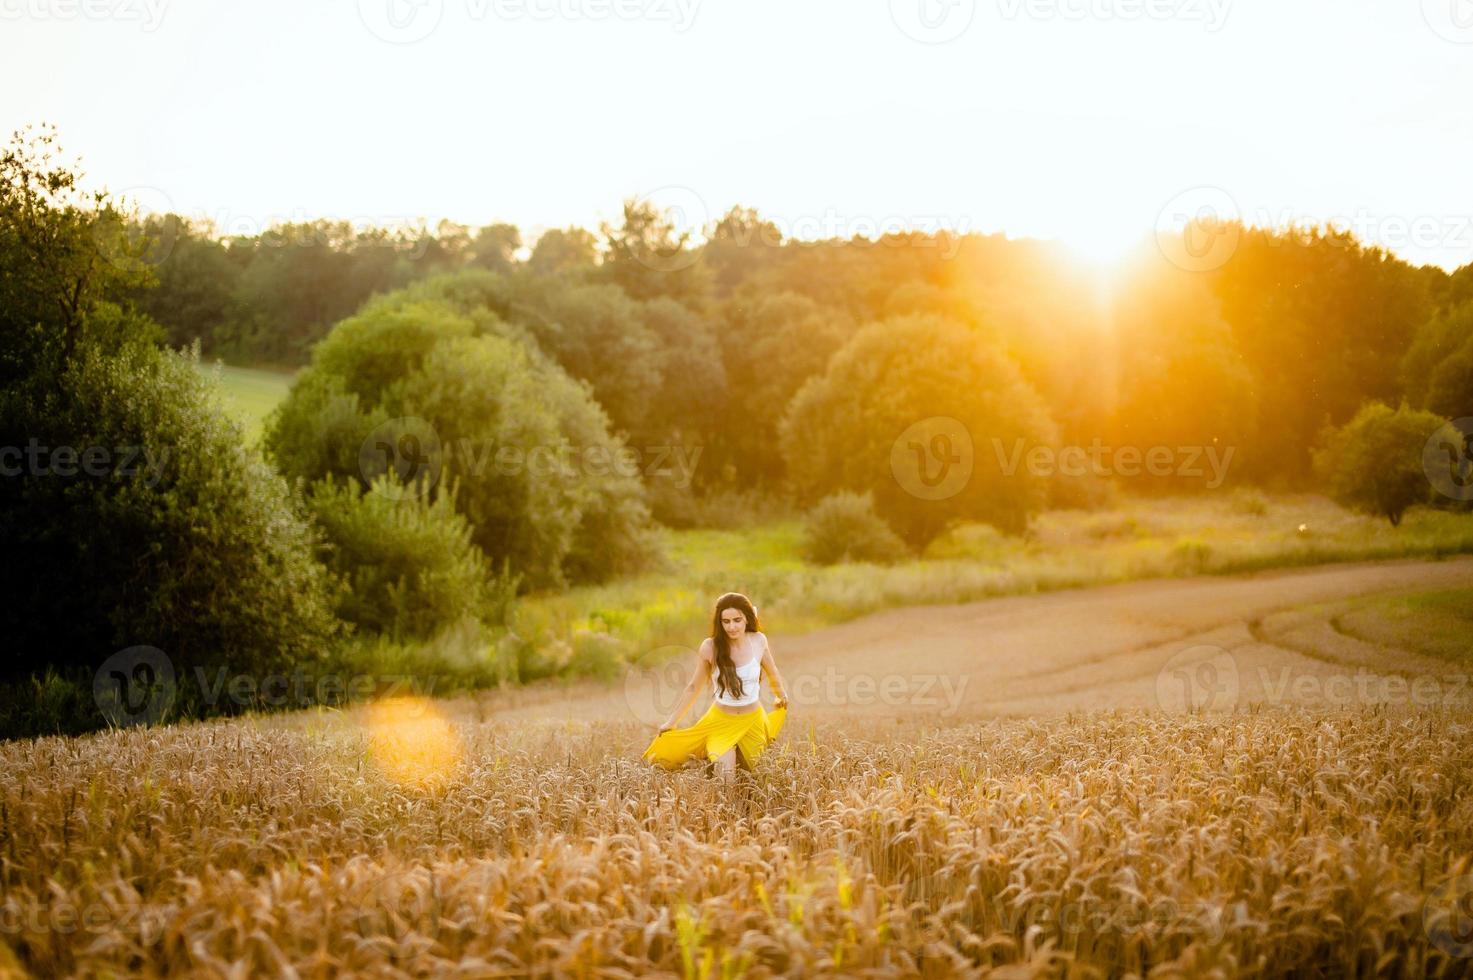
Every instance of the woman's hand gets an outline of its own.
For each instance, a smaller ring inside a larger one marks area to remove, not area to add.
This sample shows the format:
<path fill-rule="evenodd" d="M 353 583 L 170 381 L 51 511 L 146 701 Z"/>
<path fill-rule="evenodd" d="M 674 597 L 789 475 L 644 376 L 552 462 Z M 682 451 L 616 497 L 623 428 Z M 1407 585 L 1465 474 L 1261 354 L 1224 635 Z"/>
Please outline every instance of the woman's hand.
<path fill-rule="evenodd" d="M 787 698 L 781 696 L 774 699 L 774 710 L 787 707 L 788 702 Z"/>

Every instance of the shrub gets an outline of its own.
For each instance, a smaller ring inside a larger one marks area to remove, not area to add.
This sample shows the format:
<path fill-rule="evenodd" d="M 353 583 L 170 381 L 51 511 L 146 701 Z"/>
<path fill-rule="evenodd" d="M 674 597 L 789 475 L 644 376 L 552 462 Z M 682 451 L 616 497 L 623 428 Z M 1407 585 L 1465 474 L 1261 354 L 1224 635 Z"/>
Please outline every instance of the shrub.
<path fill-rule="evenodd" d="M 872 495 L 841 491 L 825 498 L 809 513 L 801 546 L 801 552 L 806 560 L 820 564 L 831 564 L 843 561 L 867 561 L 887 563 L 903 559 L 908 553 L 905 544 L 874 511 Z"/>
<path fill-rule="evenodd" d="M 1261 492 L 1255 489 L 1245 487 L 1241 487 L 1235 490 L 1231 498 L 1231 509 L 1236 513 L 1252 516 L 1263 516 L 1267 515 L 1268 505 L 1267 500 Z"/>
<path fill-rule="evenodd" d="M 410 298 L 384 296 L 333 330 L 267 425 L 264 447 L 285 474 L 311 482 L 328 475 L 356 479 L 363 487 L 392 461 L 360 456 L 370 435 L 393 451 L 400 435 L 416 428 L 432 496 L 445 491 L 435 479 L 453 470 L 465 477 L 453 505 L 470 524 L 472 541 L 498 566 L 517 572 L 520 589 L 557 588 L 575 582 L 592 582 L 645 567 L 658 551 L 640 478 L 617 465 L 624 444 L 609 432 L 609 420 L 585 386 L 574 380 L 529 340 L 495 330 L 495 317 L 476 317 L 440 306 L 421 291 Z"/>
<path fill-rule="evenodd" d="M 1410 410 L 1404 402 L 1395 412 L 1382 402 L 1369 402 L 1343 428 L 1326 430 L 1313 454 L 1315 473 L 1324 482 L 1330 495 L 1343 506 L 1386 517 L 1393 526 L 1398 526 L 1405 511 L 1414 504 L 1427 502 L 1433 490 L 1423 466 L 1423 451 L 1429 437 L 1445 423 L 1442 418 L 1429 412 Z"/>
<path fill-rule="evenodd" d="M 506 567 L 493 579 L 485 555 L 471 542 L 469 522 L 453 509 L 451 492 L 429 499 L 409 492 L 386 472 L 365 492 L 355 481 L 327 478 L 314 485 L 309 502 L 326 535 L 326 561 L 348 584 L 337 610 L 343 619 L 395 639 L 423 638 L 467 616 L 491 623 L 502 623 L 515 586 L 515 576 Z"/>
<path fill-rule="evenodd" d="M 915 315 L 869 324 L 831 357 L 824 373 L 809 379 L 794 397 L 780 426 L 782 451 L 799 497 L 804 502 L 836 490 L 872 491 L 876 510 L 913 548 L 921 548 L 956 520 L 982 520 L 1010 533 L 1026 530 L 1028 515 L 1044 506 L 1047 478 L 1028 466 L 1027 454 L 1034 446 L 1057 444 L 1057 430 L 1037 392 L 1026 381 L 999 341 L 983 331 L 934 315 Z"/>
<path fill-rule="evenodd" d="M 108 455 L 105 467 L 62 469 L 60 454 L 49 457 L 54 465 L 0 480 L 6 520 L 0 523 L 0 546 L 25 560 L 7 563 L 0 576 L 7 599 L 4 626 L 11 652 L 4 673 L 23 676 L 48 666 L 93 668 L 122 647 L 155 646 L 171 660 L 176 675 L 227 665 L 233 672 L 265 672 L 317 661 L 341 625 L 332 612 L 332 578 L 313 553 L 318 543 L 302 502 L 259 456 L 244 447 L 239 427 L 218 409 L 210 380 L 197 369 L 197 347 L 188 356 L 135 344 L 111 356 L 85 344 L 57 378 L 0 395 L 0 427 L 7 445 L 103 449 Z M 187 697 L 193 687 L 181 685 L 180 713 L 205 709 Z"/>

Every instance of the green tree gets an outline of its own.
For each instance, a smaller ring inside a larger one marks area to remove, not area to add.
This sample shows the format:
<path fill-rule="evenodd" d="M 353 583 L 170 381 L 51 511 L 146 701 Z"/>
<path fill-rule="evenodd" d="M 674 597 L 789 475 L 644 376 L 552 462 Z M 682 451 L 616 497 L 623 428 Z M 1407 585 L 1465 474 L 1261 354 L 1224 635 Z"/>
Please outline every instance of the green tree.
<path fill-rule="evenodd" d="M 469 248 L 467 258 L 470 265 L 496 272 L 510 271 L 516 264 L 516 253 L 522 246 L 520 231 L 514 224 L 496 223 L 480 228 Z"/>
<path fill-rule="evenodd" d="M 528 260 L 528 269 L 538 275 L 555 275 L 584 273 L 596 267 L 598 259 L 597 240 L 591 232 L 577 227 L 563 229 L 550 229 L 539 237 Z"/>
<path fill-rule="evenodd" d="M 1423 324 L 1401 362 L 1402 389 L 1413 404 L 1450 418 L 1458 418 L 1473 415 L 1473 301 L 1464 301 L 1440 310 Z"/>
<path fill-rule="evenodd" d="M 1043 403 L 1002 348 L 987 333 L 941 317 L 923 315 L 876 322 L 864 327 L 832 357 L 824 373 L 807 381 L 794 398 L 780 426 L 780 444 L 799 499 L 806 502 L 839 490 L 872 491 L 876 512 L 917 551 L 957 520 L 981 520 L 1007 531 L 1020 531 L 1045 499 L 1047 474 L 1027 462 L 1030 449 L 1055 444 L 1058 435 Z"/>
<path fill-rule="evenodd" d="M 1093 381 L 1103 390 L 1106 413 L 1102 427 L 1110 447 L 1134 447 L 1144 456 L 1154 447 L 1198 447 L 1202 451 L 1192 467 L 1184 457 L 1157 474 L 1144 469 L 1130 479 L 1139 485 L 1182 489 L 1196 486 L 1216 488 L 1212 480 L 1225 476 L 1202 459 L 1210 448 L 1229 474 L 1248 452 L 1259 447 L 1254 375 L 1237 349 L 1230 325 L 1221 317 L 1218 302 L 1199 276 L 1159 264 L 1130 280 L 1112 309 L 1114 356 L 1097 366 Z"/>
<path fill-rule="evenodd" d="M 1398 365 L 1416 333 L 1432 312 L 1426 275 L 1378 247 L 1364 245 L 1350 233 L 1323 228 L 1280 231 L 1232 226 L 1222 233 L 1235 236 L 1230 259 L 1206 275 L 1222 304 L 1222 317 L 1232 326 L 1235 342 L 1253 373 L 1260 417 L 1265 421 L 1254 441 L 1252 473 L 1260 479 L 1279 477 L 1298 485 L 1309 479 L 1309 457 L 1304 451 L 1325 423 L 1343 426 L 1367 400 L 1395 400 L 1399 392 Z"/>
<path fill-rule="evenodd" d="M 327 478 L 311 487 L 310 510 L 324 531 L 324 560 L 351 586 L 342 592 L 337 613 L 347 621 L 397 640 L 427 638 L 445 626 L 467 617 L 486 622 L 502 622 L 515 587 L 514 576 L 505 567 L 494 577 L 485 556 L 472 542 L 472 527 L 453 507 L 454 488 L 432 497 L 410 493 L 390 472 L 382 474 L 365 491 L 357 480 Z"/>
<path fill-rule="evenodd" d="M 1369 402 L 1344 427 L 1326 429 L 1313 453 L 1314 471 L 1335 500 L 1351 508 L 1386 517 L 1393 526 L 1398 526 L 1407 508 L 1428 501 L 1433 490 L 1423 466 L 1423 452 L 1429 438 L 1446 420 L 1429 412 L 1412 410 L 1404 403 L 1395 411 L 1382 402 Z"/>
<path fill-rule="evenodd" d="M 677 230 L 671 218 L 652 203 L 631 198 L 623 203 L 623 221 L 618 227 L 605 222 L 599 227 L 605 240 L 606 255 L 598 273 L 607 281 L 618 286 L 634 299 L 647 300 L 665 296 L 692 307 L 701 308 L 707 304 L 712 286 L 710 269 L 701 262 L 700 248 L 692 243 L 692 229 Z"/>
<path fill-rule="evenodd" d="M 844 315 L 824 308 L 807 297 L 791 292 L 770 293 L 748 286 L 723 303 L 719 337 L 727 394 L 711 461 L 713 469 L 728 465 L 742 485 L 759 484 L 772 489 L 784 477 L 784 460 L 778 444 L 778 424 L 796 392 L 811 377 L 821 374 L 831 357 L 854 335 L 857 326 Z"/>
<path fill-rule="evenodd" d="M 267 425 L 264 446 L 281 470 L 292 478 L 352 477 L 365 486 L 377 474 L 364 463 L 364 442 L 374 435 L 392 449 L 401 435 L 414 434 L 425 453 L 430 493 L 444 492 L 435 474 L 458 473 L 461 481 L 454 508 L 470 522 L 472 541 L 496 564 L 521 574 L 523 588 L 542 588 L 598 579 L 642 566 L 656 551 L 639 475 L 620 468 L 623 442 L 609 433 L 609 419 L 585 386 L 569 376 L 521 327 L 506 324 L 486 309 L 470 315 L 433 296 L 468 298 L 495 288 L 497 276 L 478 271 L 462 282 L 460 276 L 432 280 L 377 299 L 340 325 L 315 350 L 313 360 Z"/>
<path fill-rule="evenodd" d="M 149 253 L 153 242 L 128 236 L 128 216 L 103 192 L 83 193 L 79 186 L 81 174 L 53 161 L 60 149 L 54 127 L 45 126 L 32 137 L 30 125 L 14 133 L 0 160 L 0 342 L 0 388 L 9 388 L 36 379 L 56 379 L 87 337 L 92 309 L 101 301 L 120 298 L 154 281 Z M 162 335 L 156 328 L 136 319 L 131 338 L 147 344 Z"/>
<path fill-rule="evenodd" d="M 891 563 L 909 556 L 904 541 L 874 512 L 872 494 L 840 491 L 822 499 L 807 515 L 800 549 L 805 560 L 821 564 L 854 561 Z"/>

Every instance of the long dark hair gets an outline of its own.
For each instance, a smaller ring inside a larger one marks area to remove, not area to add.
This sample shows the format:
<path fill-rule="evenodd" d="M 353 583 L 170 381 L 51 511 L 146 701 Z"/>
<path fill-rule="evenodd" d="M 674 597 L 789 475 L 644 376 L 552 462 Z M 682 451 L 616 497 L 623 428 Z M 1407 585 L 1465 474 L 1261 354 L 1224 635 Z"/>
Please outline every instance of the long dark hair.
<path fill-rule="evenodd" d="M 742 612 L 746 619 L 745 632 L 749 634 L 761 630 L 756 610 L 746 595 L 736 592 L 728 592 L 719 597 L 714 608 L 711 636 L 715 653 L 714 661 L 718 672 L 718 685 L 721 692 L 729 696 L 744 697 L 742 678 L 737 673 L 732 659 L 730 642 L 722 623 L 722 614 L 725 609 L 735 608 Z"/>

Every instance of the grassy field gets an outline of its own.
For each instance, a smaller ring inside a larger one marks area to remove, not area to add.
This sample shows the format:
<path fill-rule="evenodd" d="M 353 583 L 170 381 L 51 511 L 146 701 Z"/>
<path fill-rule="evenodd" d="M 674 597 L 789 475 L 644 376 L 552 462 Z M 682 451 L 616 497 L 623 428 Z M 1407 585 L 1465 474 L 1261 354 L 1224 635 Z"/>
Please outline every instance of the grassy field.
<path fill-rule="evenodd" d="M 1473 890 L 1468 854 L 1473 853 L 1473 713 L 1367 705 L 1328 710 L 1295 705 L 1214 715 L 1122 710 L 965 724 L 875 724 L 863 715 L 787 729 L 754 774 L 728 789 L 695 768 L 664 774 L 639 763 L 649 726 L 631 722 L 483 719 L 470 703 L 397 700 L 341 712 L 326 711 L 0 744 L 0 974 L 43 976 L 420 976 L 733 977 L 887 975 L 1101 976 L 1467 977 L 1470 962 L 1459 916 Z M 1434 635 L 1447 612 L 1435 596 L 1348 604 L 1368 625 L 1402 638 Z"/>
<path fill-rule="evenodd" d="M 286 396 L 292 377 L 292 373 L 263 369 L 226 366 L 219 365 L 223 402 L 228 411 L 244 425 L 247 442 L 254 443 L 259 439 L 263 421 L 272 409 Z M 211 373 L 215 366 L 201 362 L 201 369 Z"/>
<path fill-rule="evenodd" d="M 801 633 L 886 608 L 958 602 L 1144 579 L 1230 573 L 1348 561 L 1473 554 L 1473 515 L 1415 507 L 1395 529 L 1385 521 L 1345 510 L 1320 495 L 1227 494 L 1124 500 L 1118 507 L 1100 511 L 1062 510 L 1039 514 L 1026 537 L 1005 537 L 985 525 L 970 525 L 934 542 L 922 559 L 889 567 L 858 563 L 814 567 L 800 558 L 801 521 L 782 521 L 740 530 L 683 530 L 669 533 L 670 568 L 603 586 L 526 597 L 515 609 L 510 629 L 525 643 L 577 671 L 615 673 L 626 660 L 666 646 L 689 646 L 709 632 L 708 611 L 715 597 L 726 591 L 742 591 L 758 603 L 758 614 L 780 622 L 785 633 Z"/>

